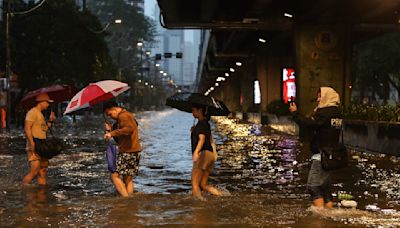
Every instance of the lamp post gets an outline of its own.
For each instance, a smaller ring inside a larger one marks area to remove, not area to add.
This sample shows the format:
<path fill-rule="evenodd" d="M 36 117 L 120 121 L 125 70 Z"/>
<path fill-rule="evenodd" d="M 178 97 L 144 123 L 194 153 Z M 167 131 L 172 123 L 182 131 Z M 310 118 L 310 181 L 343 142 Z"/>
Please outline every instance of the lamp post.
<path fill-rule="evenodd" d="M 5 69 L 6 87 L 5 85 L 6 93 L 7 104 L 6 113 L 6 126 L 8 130 L 10 130 L 11 114 L 11 96 L 10 87 L 11 71 L 10 40 L 10 20 L 11 14 L 10 16 L 11 10 L 11 5 L 10 1 L 7 1 L 6 18 L 6 30 L 5 35 L 6 35 L 5 39 L 6 47 L 6 64 Z"/>
<path fill-rule="evenodd" d="M 144 103 L 144 87 L 142 87 L 142 83 L 144 83 L 143 78 L 143 45 L 144 45 L 142 41 L 138 41 L 137 44 L 136 44 L 139 49 L 140 53 L 140 65 L 139 69 L 140 77 L 140 83 L 139 85 L 141 97 L 140 102 L 140 106 L 143 107 Z"/>

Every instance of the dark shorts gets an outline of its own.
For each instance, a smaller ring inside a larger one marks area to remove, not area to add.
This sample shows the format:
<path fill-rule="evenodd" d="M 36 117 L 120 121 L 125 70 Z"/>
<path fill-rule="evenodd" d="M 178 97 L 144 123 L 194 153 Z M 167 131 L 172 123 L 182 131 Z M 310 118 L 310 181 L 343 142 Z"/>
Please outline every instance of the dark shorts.
<path fill-rule="evenodd" d="M 325 202 L 330 202 L 331 200 L 331 172 L 322 169 L 321 162 L 317 160 L 312 160 L 312 163 L 311 168 L 308 175 L 307 188 L 311 195 L 311 199 L 314 200 L 319 198 L 323 198 Z"/>
<path fill-rule="evenodd" d="M 139 153 L 132 152 L 134 153 L 118 153 L 117 158 L 117 165 L 116 163 L 117 168 L 116 172 L 117 172 L 121 175 L 136 176 L 138 172 L 139 168 L 140 155 L 140 151 Z"/>
<path fill-rule="evenodd" d="M 199 169 L 203 171 L 208 171 L 206 172 L 211 173 L 213 169 L 215 161 L 215 157 L 212 151 L 201 151 L 199 159 L 195 162 L 193 162 L 193 169 Z"/>

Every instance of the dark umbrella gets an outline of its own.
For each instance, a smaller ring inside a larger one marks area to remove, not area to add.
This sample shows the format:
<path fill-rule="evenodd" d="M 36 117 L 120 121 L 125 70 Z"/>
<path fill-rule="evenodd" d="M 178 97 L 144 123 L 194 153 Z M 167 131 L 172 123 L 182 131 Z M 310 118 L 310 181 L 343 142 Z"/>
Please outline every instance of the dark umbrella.
<path fill-rule="evenodd" d="M 167 97 L 166 105 L 177 109 L 186 112 L 192 112 L 192 104 L 202 105 L 207 108 L 207 114 L 214 116 L 227 116 L 230 112 L 229 110 L 223 102 L 214 98 L 210 96 L 206 96 L 202 94 L 198 93 L 192 93 L 184 92 L 182 93 L 178 93 L 168 98 Z"/>
<path fill-rule="evenodd" d="M 25 109 L 27 110 L 35 106 L 36 102 L 35 100 L 38 95 L 41 94 L 46 93 L 49 95 L 50 99 L 54 100 L 55 103 L 57 103 L 70 100 L 78 91 L 78 89 L 72 86 L 68 85 L 60 85 L 56 84 L 58 85 L 53 85 L 48 87 L 44 87 L 33 91 L 28 92 L 22 99 L 21 102 L 21 106 Z"/>

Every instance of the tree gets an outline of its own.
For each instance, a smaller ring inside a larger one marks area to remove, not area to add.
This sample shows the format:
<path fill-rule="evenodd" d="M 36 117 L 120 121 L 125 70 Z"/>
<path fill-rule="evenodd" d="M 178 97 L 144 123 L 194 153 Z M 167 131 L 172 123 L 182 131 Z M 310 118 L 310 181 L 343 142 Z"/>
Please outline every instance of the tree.
<path fill-rule="evenodd" d="M 355 84 L 360 91 L 362 97 L 366 96 L 368 92 L 375 96 L 375 94 L 386 102 L 389 98 L 390 86 L 394 88 L 400 96 L 400 33 L 396 32 L 379 37 L 360 44 L 356 45 L 354 51 L 355 80 Z"/>
<path fill-rule="evenodd" d="M 97 1 L 93 1 L 88 6 L 89 10 L 96 14 L 102 22 L 104 26 L 109 25 L 106 31 L 107 35 L 106 39 L 112 58 L 121 71 L 125 80 L 133 79 L 128 76 L 136 75 L 140 61 L 138 57 L 140 55 L 136 46 L 137 41 L 142 40 L 149 42 L 153 42 L 154 28 L 150 21 L 143 14 L 136 4 L 131 4 L 127 1 L 121 0 L 99 0 Z M 115 19 L 122 19 L 122 24 L 114 24 Z"/>
<path fill-rule="evenodd" d="M 93 15 L 88 12 L 81 12 L 77 9 L 73 0 L 47 0 L 41 7 L 27 14 L 13 16 L 11 22 L 11 31 L 10 29 L 11 43 L 12 69 L 19 77 L 19 82 L 22 92 L 44 86 L 56 83 L 63 83 L 70 84 L 80 87 L 90 82 L 106 78 L 113 78 L 116 74 L 116 70 L 109 55 L 109 51 L 104 40 L 104 34 L 93 33 L 93 29 L 100 29 L 101 25 L 96 16 Z M 28 7 L 22 2 L 14 3 L 13 11 Z M 3 50 L 1 60 L 5 59 Z M 4 50 L 4 42 L 1 42 L 2 48 Z M 2 25 L 2 31 L 4 31 L 4 22 Z"/>

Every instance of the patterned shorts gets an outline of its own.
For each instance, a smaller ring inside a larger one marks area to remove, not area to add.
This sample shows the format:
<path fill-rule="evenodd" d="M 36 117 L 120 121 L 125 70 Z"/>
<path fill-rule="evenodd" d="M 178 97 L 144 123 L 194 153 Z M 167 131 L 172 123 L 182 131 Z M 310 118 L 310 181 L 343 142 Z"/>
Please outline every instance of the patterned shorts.
<path fill-rule="evenodd" d="M 121 175 L 128 175 L 133 177 L 137 175 L 139 167 L 140 155 L 140 153 L 118 153 L 117 158 L 117 169 L 116 171 Z"/>

